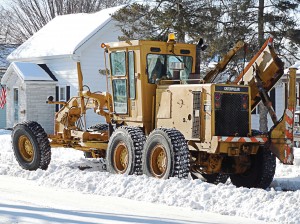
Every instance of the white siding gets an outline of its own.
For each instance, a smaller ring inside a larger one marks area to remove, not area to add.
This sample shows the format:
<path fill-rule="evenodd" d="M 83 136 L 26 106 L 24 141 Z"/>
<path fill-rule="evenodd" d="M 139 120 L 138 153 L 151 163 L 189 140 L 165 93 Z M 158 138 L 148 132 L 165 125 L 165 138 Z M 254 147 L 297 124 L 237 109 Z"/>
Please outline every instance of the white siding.
<path fill-rule="evenodd" d="M 81 63 L 83 75 L 83 80 L 84 84 L 89 86 L 89 87 L 92 92 L 99 91 L 103 92 L 107 91 L 106 88 L 106 76 L 99 73 L 99 70 L 105 70 L 104 51 L 101 47 L 101 43 L 105 43 L 118 41 L 118 37 L 122 35 L 119 29 L 113 21 L 112 21 L 105 26 L 104 26 L 98 34 L 89 40 L 83 48 L 82 46 L 83 51 L 80 52 L 81 56 Z M 97 123 L 101 123 L 105 121 L 104 117 L 94 114 L 94 112 L 90 110 L 87 114 L 87 127 Z M 109 62 L 107 62 L 107 66 L 109 66 Z"/>
<path fill-rule="evenodd" d="M 77 66 L 77 62 L 70 57 L 66 57 L 64 58 L 60 58 L 49 60 L 40 61 L 36 61 L 36 63 L 45 63 L 58 80 L 57 85 L 60 86 L 70 86 L 70 97 L 78 96 L 78 81 Z M 91 88 L 91 91 L 98 91 L 101 89 L 97 86 L 98 82 L 94 80 L 99 80 L 100 76 L 98 72 L 98 65 L 88 66 L 84 66 L 85 62 L 80 62 L 82 63 L 83 83 Z M 87 124 L 86 126 L 89 127 L 94 124 L 104 122 L 104 118 L 96 114 L 91 110 L 87 112 L 86 120 Z M 89 63 L 89 58 L 98 57 L 94 55 L 92 51 L 91 54 L 87 51 L 85 55 L 81 57 L 81 60 L 86 62 L 91 65 L 93 63 Z M 55 90 L 52 95 L 55 99 Z M 91 49 L 95 48 L 95 45 Z M 53 114 L 54 117 L 54 111 Z"/>
<path fill-rule="evenodd" d="M 106 78 L 104 75 L 100 75 L 99 72 L 100 69 L 103 70 L 105 69 L 104 54 L 104 50 L 100 47 L 101 43 L 113 42 L 118 41 L 118 37 L 122 35 L 119 29 L 113 21 L 112 21 L 100 30 L 97 35 L 90 39 L 88 43 L 83 47 L 82 46 L 83 51 L 79 52 L 75 52 L 81 54 L 81 60 L 82 68 L 84 79 L 84 83 L 91 87 L 91 91 L 106 91 Z M 107 61 L 107 67 L 109 64 Z"/>
<path fill-rule="evenodd" d="M 37 121 L 45 130 L 49 134 L 54 134 L 54 121 L 55 109 L 55 105 L 46 104 L 47 97 L 51 95 L 55 95 L 55 88 L 56 82 L 41 82 L 37 83 L 33 82 L 28 82 L 30 83 L 26 83 L 26 105 L 27 105 L 25 113 L 26 115 L 26 120 L 30 120 Z"/>
<path fill-rule="evenodd" d="M 20 111 L 27 107 L 25 105 L 26 101 L 26 98 L 24 90 L 24 83 L 20 80 L 18 75 L 14 72 L 12 72 L 10 77 L 6 84 L 7 88 L 7 99 L 6 109 L 7 107 L 6 113 L 7 123 L 6 121 L 7 128 L 11 128 L 17 123 L 21 121 L 24 121 L 24 114 L 20 114 Z M 19 89 L 19 121 L 15 121 L 14 116 L 14 91 L 15 87 Z"/>
<path fill-rule="evenodd" d="M 64 58 L 59 58 L 57 59 L 44 61 L 43 63 L 47 64 L 48 67 L 58 80 L 58 85 L 61 85 L 70 86 L 70 96 L 77 96 L 78 83 L 77 74 L 77 65 L 75 61 L 68 57 Z M 54 96 L 55 98 L 55 93 Z"/>

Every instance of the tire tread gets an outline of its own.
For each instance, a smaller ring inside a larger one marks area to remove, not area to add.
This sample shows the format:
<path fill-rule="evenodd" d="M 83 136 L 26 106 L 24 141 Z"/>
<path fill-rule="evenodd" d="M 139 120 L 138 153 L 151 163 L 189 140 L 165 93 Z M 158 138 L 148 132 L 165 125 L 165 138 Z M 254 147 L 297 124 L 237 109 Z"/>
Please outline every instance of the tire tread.
<path fill-rule="evenodd" d="M 42 127 L 41 125 L 34 121 L 24 121 L 26 122 L 17 123 L 19 124 L 15 125 L 13 129 L 20 129 L 24 130 L 28 129 L 29 130 L 28 134 L 32 136 L 31 137 L 35 138 L 38 144 L 38 147 L 40 151 L 40 159 L 32 170 L 35 170 L 39 168 L 43 170 L 47 169 L 50 163 L 51 159 L 51 148 L 48 137 L 45 131 Z M 21 161 L 17 160 L 20 166 L 26 169 L 22 163 Z M 14 130 L 12 133 L 12 141 L 14 138 Z M 15 150 L 14 149 L 14 154 L 16 158 L 17 158 Z"/>

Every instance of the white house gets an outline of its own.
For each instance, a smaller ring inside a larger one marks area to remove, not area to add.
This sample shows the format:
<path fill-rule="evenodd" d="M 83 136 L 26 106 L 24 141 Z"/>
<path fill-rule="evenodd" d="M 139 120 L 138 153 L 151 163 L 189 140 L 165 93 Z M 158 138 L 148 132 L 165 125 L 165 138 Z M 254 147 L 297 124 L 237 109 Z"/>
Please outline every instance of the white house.
<path fill-rule="evenodd" d="M 77 96 L 78 83 L 77 78 L 77 62 L 81 63 L 84 84 L 88 86 L 91 91 L 106 91 L 106 77 L 98 72 L 105 68 L 104 61 L 104 52 L 100 45 L 104 42 L 118 41 L 118 37 L 122 35 L 121 31 L 116 22 L 110 16 L 122 7 L 115 7 L 113 8 L 105 9 L 93 14 L 75 14 L 60 16 L 56 17 L 47 24 L 8 56 L 9 62 L 20 62 L 36 64 L 45 71 L 52 80 L 40 80 L 34 84 L 39 86 L 41 94 L 46 86 L 52 86 L 55 82 L 57 87 L 52 87 L 53 96 L 58 100 L 65 101 L 71 96 Z M 17 71 L 20 64 L 16 63 L 11 66 L 10 71 L 6 72 L 1 83 L 6 84 L 8 88 L 8 99 L 12 100 L 14 94 L 20 93 L 15 89 L 27 88 L 30 80 L 26 79 L 26 74 L 23 78 Z M 7 111 L 7 126 L 11 127 L 14 123 L 22 121 L 29 117 L 21 115 L 22 109 L 20 104 L 15 106 L 11 103 L 6 106 L 10 107 Z M 88 114 L 87 126 L 104 121 L 104 119 L 90 111 Z M 37 101 L 44 103 L 43 106 L 48 107 L 45 104 L 47 98 L 44 94 L 30 95 L 26 93 L 26 98 L 41 98 Z M 38 103 L 34 99 L 25 101 L 28 105 L 25 108 L 30 108 Z M 52 109 L 45 112 L 50 119 L 54 120 L 54 113 Z M 19 113 L 17 121 L 13 119 L 15 113 Z M 53 127 L 50 131 L 47 127 L 48 133 L 53 132 Z M 41 77 L 46 75 L 41 73 Z M 13 75 L 14 74 L 19 74 L 19 76 Z M 12 74 L 14 77 L 9 78 Z"/>

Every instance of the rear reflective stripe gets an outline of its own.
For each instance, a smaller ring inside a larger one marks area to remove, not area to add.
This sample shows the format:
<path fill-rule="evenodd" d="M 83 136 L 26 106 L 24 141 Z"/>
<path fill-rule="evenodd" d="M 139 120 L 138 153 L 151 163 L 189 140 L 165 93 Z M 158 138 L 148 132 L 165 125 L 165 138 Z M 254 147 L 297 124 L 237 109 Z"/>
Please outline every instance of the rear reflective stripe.
<path fill-rule="evenodd" d="M 285 112 L 286 116 L 285 117 L 285 126 L 286 130 L 285 131 L 285 143 L 286 143 L 284 147 L 285 152 L 285 156 L 284 163 L 292 164 L 293 158 L 293 152 L 292 154 L 293 146 L 293 132 L 294 118 L 293 113 L 294 115 L 294 108 L 287 108 Z"/>
<path fill-rule="evenodd" d="M 254 142 L 265 143 L 268 139 L 269 138 L 255 137 L 223 137 L 219 136 L 218 139 L 219 142 Z"/>

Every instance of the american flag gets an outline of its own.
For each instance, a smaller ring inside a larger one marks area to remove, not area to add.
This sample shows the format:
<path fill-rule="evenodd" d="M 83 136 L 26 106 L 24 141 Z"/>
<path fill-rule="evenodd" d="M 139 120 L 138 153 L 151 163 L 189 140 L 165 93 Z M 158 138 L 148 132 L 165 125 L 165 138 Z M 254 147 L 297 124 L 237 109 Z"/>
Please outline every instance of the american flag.
<path fill-rule="evenodd" d="M 0 94 L 0 108 L 3 109 L 5 104 L 6 104 L 6 88 L 2 86 Z"/>

